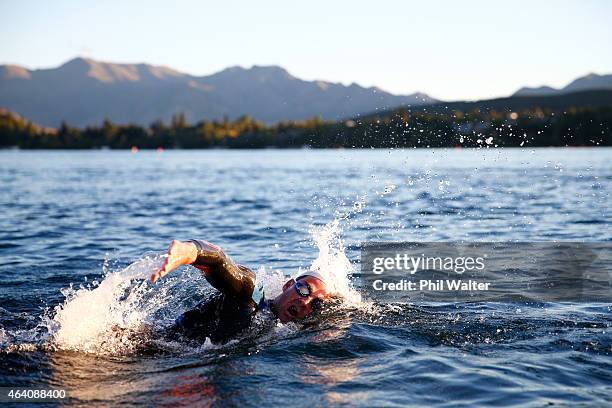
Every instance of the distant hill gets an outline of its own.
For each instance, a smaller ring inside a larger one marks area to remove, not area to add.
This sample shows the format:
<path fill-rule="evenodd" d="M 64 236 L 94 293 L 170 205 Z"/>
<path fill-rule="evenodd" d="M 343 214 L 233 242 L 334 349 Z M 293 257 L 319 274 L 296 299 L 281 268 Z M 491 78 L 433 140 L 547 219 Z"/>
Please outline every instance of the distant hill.
<path fill-rule="evenodd" d="M 0 105 L 18 113 L 44 126 L 58 126 L 63 120 L 74 126 L 99 124 L 107 118 L 117 123 L 131 123 L 147 125 L 158 119 L 168 121 L 173 114 L 183 112 L 189 122 L 208 119 L 236 118 L 244 114 L 269 123 L 285 120 L 298 120 L 316 116 L 331 120 L 341 119 L 362 113 L 404 105 L 418 105 L 436 101 L 425 94 L 394 95 L 376 88 L 365 88 L 355 84 L 345 86 L 341 84 L 322 81 L 306 81 L 296 78 L 279 66 L 254 66 L 250 69 L 232 67 L 212 75 L 199 77 L 179 72 L 169 68 L 142 64 L 113 64 L 77 57 L 57 68 L 32 70 L 13 65 L 0 65 Z"/>
<path fill-rule="evenodd" d="M 592 73 L 583 77 L 577 78 L 566 86 L 560 89 L 553 88 L 549 86 L 533 87 L 522 87 L 511 96 L 540 96 L 562 94 L 580 91 L 591 90 L 599 90 L 612 89 L 612 74 L 602 75 Z"/>
<path fill-rule="evenodd" d="M 575 92 L 564 94 L 537 96 L 515 96 L 509 97 L 475 101 L 440 102 L 424 106 L 418 106 L 411 109 L 414 112 L 425 112 L 441 114 L 449 114 L 455 111 L 470 112 L 477 110 L 484 112 L 492 111 L 505 112 L 518 112 L 524 110 L 539 108 L 540 109 L 561 110 L 565 110 L 573 107 L 578 108 L 597 108 L 608 107 L 612 108 L 612 89 L 608 90 L 596 90 Z M 366 115 L 360 115 L 361 120 L 373 117 L 378 117 L 382 118 L 392 116 L 404 109 L 402 108 L 385 111 L 377 112 Z"/>
<path fill-rule="evenodd" d="M 33 133 L 46 134 L 57 134 L 57 129 L 49 127 L 44 127 L 30 121 L 16 113 L 12 112 L 6 108 L 0 107 L 0 122 L 10 122 L 15 123 L 20 125 L 16 127 L 29 128 Z"/>

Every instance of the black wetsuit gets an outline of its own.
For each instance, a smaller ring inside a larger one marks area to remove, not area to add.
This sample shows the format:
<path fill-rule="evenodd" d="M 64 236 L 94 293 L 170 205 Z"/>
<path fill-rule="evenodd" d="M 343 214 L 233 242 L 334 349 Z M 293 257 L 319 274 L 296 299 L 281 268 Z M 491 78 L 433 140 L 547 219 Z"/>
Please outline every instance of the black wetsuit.
<path fill-rule="evenodd" d="M 193 309 L 184 313 L 170 329 L 170 333 L 173 337 L 179 335 L 193 340 L 204 341 L 207 337 L 214 343 L 222 343 L 234 337 L 249 326 L 257 310 L 265 305 L 261 285 L 257 285 L 255 273 L 247 267 L 236 264 L 219 248 L 205 241 L 191 240 L 196 246 L 198 250 L 198 257 L 192 265 L 200 269 L 210 284 L 219 291 Z"/>

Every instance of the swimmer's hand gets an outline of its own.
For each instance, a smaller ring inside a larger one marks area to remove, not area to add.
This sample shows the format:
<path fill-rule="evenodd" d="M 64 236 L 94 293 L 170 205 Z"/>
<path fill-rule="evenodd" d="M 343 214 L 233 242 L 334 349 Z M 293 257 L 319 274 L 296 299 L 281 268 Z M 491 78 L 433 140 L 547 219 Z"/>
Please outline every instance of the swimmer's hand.
<path fill-rule="evenodd" d="M 193 263 L 197 259 L 198 253 L 196 245 L 192 242 L 182 242 L 177 240 L 173 240 L 168 250 L 168 255 L 160 269 L 150 277 L 154 284 L 159 279 L 179 266 Z"/>

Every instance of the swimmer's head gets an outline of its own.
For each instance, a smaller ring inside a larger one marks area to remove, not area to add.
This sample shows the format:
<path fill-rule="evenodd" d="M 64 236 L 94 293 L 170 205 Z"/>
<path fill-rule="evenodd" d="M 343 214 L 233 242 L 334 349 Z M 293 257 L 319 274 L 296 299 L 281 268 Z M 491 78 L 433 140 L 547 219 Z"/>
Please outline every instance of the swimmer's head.
<path fill-rule="evenodd" d="M 320 310 L 322 304 L 330 298 L 330 293 L 322 276 L 314 272 L 308 272 L 294 279 L 291 279 L 284 284 L 282 289 L 282 293 L 273 300 L 273 310 L 281 322 L 285 322 L 305 319 Z"/>

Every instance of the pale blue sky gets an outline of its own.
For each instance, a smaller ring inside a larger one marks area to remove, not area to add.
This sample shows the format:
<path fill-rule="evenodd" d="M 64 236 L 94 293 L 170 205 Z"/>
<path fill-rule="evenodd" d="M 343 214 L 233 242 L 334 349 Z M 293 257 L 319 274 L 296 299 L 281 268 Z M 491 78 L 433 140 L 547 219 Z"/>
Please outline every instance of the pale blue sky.
<path fill-rule="evenodd" d="M 379 87 L 395 93 L 425 92 L 434 97 L 448 100 L 485 98 L 508 95 L 523 85 L 535 86 L 545 84 L 559 87 L 588 72 L 612 73 L 612 1 L 382 1 L 234 1 L 136 1 L 0 0 L 0 63 L 13 63 L 32 68 L 54 67 L 78 55 L 111 62 L 144 62 L 168 66 L 195 75 L 209 74 L 233 65 L 281 65 L 298 77 L 309 80 L 317 79 Z"/>

